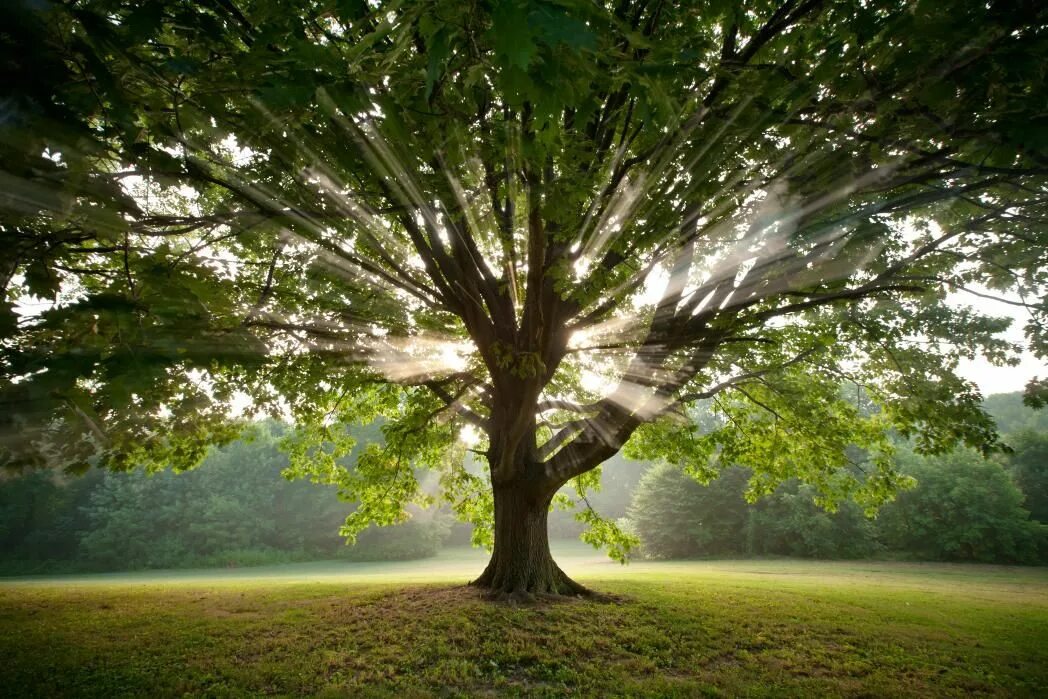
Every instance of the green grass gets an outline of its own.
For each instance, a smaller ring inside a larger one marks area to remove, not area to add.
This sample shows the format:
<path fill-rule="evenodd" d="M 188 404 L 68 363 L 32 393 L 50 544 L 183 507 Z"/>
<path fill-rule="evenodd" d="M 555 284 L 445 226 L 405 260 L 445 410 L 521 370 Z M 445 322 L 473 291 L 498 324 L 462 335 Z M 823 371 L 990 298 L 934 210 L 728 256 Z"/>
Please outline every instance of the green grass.
<path fill-rule="evenodd" d="M 1048 696 L 1048 570 L 988 566 L 780 561 L 635 563 L 624 569 L 571 546 L 558 555 L 566 570 L 588 585 L 621 598 L 617 602 L 571 601 L 519 607 L 488 603 L 461 585 L 483 563 L 481 553 L 450 550 L 435 561 L 391 564 L 302 564 L 255 569 L 56 578 L 0 583 L 0 686 L 24 696 L 239 696 L 260 694 L 342 696 L 514 695 L 671 696 Z"/>

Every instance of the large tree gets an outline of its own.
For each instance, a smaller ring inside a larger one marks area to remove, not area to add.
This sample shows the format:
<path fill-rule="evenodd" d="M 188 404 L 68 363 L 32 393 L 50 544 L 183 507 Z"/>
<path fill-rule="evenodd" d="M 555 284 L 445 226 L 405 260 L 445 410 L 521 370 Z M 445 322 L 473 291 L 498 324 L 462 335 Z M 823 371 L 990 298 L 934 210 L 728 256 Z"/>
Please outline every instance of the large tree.
<path fill-rule="evenodd" d="M 545 518 L 552 501 L 581 502 L 591 541 L 616 544 L 626 537 L 584 504 L 602 462 L 622 448 L 679 463 L 702 479 L 731 462 L 753 467 L 752 495 L 799 476 L 828 504 L 849 496 L 872 508 L 899 486 L 885 434 L 897 429 L 931 452 L 961 441 L 987 450 L 996 439 L 975 387 L 953 373 L 959 359 L 979 353 L 1006 362 L 1016 349 L 997 335 L 1009 323 L 945 301 L 950 294 L 1005 294 L 1030 311 L 1029 344 L 1043 355 L 1048 201 L 1048 14 L 1039 1 L 827 0 L 664 2 L 660 0 L 359 1 L 18 0 L 4 4 L 0 149 L 4 303 L 2 320 L 3 461 L 11 465 L 193 465 L 209 444 L 235 435 L 234 403 L 293 419 L 292 472 L 334 485 L 359 504 L 345 531 L 398 520 L 407 501 L 429 498 L 416 474 L 437 469 L 441 494 L 494 545 L 490 564 L 475 583 L 508 595 L 578 591 L 549 555 Z M 367 448 L 350 471 L 339 461 L 351 446 L 342 424 L 383 418 L 385 440 Z M 718 418 L 698 427 L 687 406 L 709 400 Z M 486 474 L 463 466 L 465 445 L 484 458 Z"/>

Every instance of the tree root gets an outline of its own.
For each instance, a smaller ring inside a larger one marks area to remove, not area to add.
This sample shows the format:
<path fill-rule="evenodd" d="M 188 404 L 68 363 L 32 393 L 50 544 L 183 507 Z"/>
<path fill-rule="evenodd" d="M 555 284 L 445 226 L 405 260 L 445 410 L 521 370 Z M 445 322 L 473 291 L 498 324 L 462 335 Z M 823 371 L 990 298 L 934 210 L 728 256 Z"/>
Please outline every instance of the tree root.
<path fill-rule="evenodd" d="M 583 598 L 602 601 L 609 598 L 576 582 L 569 577 L 554 563 L 552 569 L 543 575 L 498 575 L 491 564 L 477 579 L 468 584 L 484 591 L 484 597 L 488 600 L 513 604 L 532 604 L 540 600 L 551 600 L 577 598 Z"/>

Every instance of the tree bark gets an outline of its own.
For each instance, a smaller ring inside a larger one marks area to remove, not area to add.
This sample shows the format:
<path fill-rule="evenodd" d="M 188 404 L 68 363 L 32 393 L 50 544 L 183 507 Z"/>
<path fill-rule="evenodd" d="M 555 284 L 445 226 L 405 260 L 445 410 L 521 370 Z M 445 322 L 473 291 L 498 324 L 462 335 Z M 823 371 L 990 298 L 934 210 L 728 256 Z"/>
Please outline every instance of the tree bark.
<path fill-rule="evenodd" d="M 569 578 L 554 562 L 549 549 L 547 522 L 549 507 L 554 492 L 533 487 L 523 480 L 495 485 L 493 490 L 495 515 L 494 546 L 491 558 L 484 572 L 470 584 L 485 589 L 496 599 L 530 601 L 537 595 L 587 595 L 590 591 Z"/>

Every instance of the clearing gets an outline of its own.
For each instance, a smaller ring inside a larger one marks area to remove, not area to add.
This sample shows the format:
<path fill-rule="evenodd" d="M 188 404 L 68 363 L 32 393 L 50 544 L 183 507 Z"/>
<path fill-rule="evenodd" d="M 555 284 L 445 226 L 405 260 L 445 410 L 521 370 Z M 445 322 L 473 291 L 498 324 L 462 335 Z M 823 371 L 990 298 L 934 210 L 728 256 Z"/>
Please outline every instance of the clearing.
<path fill-rule="evenodd" d="M 1048 568 L 779 560 L 612 563 L 587 549 L 567 544 L 554 552 L 566 572 L 589 586 L 621 598 L 618 602 L 570 601 L 519 607 L 485 602 L 462 584 L 483 567 L 484 552 L 452 548 L 434 560 L 398 563 L 318 563 L 229 570 L 162 572 L 7 580 L 0 584 L 0 686 L 21 696 L 217 696 L 274 695 L 369 696 L 582 695 L 605 696 L 1048 696 Z"/>

